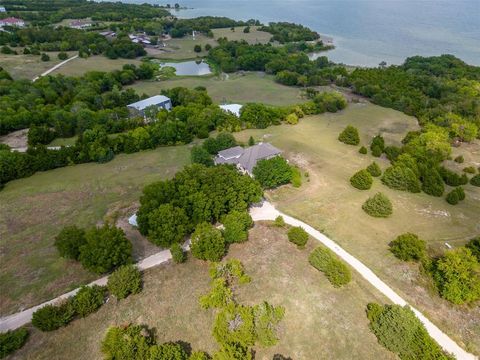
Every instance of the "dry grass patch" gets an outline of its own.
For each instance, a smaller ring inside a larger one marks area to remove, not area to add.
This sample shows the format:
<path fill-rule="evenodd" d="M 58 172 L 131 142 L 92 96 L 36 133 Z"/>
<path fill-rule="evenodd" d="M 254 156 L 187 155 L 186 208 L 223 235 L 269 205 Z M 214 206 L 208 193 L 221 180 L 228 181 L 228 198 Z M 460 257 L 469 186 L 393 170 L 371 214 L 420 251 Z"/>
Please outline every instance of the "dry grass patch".
<path fill-rule="evenodd" d="M 110 59 L 102 55 L 97 55 L 95 56 L 91 56 L 87 58 L 77 58 L 69 62 L 57 69 L 51 73 L 52 75 L 61 74 L 68 76 L 80 76 L 84 74 L 89 71 L 101 71 L 108 72 L 121 69 L 125 64 L 131 64 L 140 65 L 141 61 L 138 59 Z"/>
<path fill-rule="evenodd" d="M 265 44 L 269 42 L 273 35 L 264 31 L 260 31 L 258 26 L 250 26 L 250 33 L 245 33 L 242 31 L 246 28 L 243 26 L 235 27 L 233 32 L 230 28 L 212 29 L 215 39 L 226 37 L 229 41 L 237 41 L 244 40 L 250 44 Z"/>

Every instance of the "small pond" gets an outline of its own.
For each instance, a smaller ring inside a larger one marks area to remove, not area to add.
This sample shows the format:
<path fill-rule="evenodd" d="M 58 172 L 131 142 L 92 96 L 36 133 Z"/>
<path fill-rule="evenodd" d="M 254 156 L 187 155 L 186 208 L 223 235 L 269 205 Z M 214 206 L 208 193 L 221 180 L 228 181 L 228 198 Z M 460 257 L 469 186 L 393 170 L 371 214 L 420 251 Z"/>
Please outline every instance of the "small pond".
<path fill-rule="evenodd" d="M 187 61 L 183 62 L 170 62 L 160 63 L 161 68 L 166 66 L 176 68 L 176 75 L 181 76 L 198 76 L 210 74 L 212 73 L 210 66 L 206 62 L 200 61 L 201 62 L 191 61 Z"/>

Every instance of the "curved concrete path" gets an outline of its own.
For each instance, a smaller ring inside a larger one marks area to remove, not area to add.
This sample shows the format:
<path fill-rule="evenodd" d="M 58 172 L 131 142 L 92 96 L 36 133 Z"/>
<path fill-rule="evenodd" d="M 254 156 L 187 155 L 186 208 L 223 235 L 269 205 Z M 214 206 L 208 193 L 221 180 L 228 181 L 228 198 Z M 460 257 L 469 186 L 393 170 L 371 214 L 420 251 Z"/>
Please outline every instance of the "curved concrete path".
<path fill-rule="evenodd" d="M 312 227 L 305 223 L 292 217 L 280 212 L 271 204 L 265 201 L 261 207 L 253 207 L 250 211 L 253 221 L 264 220 L 273 220 L 280 215 L 284 218 L 285 223 L 290 225 L 302 227 L 306 232 L 338 255 L 338 256 L 352 267 L 372 285 L 394 303 L 402 306 L 409 305 L 419 319 L 423 324 L 432 338 L 447 352 L 455 355 L 458 360 L 473 360 L 478 358 L 467 352 L 429 320 L 419 311 L 410 305 L 392 289 L 372 272 L 369 268 L 330 239 Z"/>

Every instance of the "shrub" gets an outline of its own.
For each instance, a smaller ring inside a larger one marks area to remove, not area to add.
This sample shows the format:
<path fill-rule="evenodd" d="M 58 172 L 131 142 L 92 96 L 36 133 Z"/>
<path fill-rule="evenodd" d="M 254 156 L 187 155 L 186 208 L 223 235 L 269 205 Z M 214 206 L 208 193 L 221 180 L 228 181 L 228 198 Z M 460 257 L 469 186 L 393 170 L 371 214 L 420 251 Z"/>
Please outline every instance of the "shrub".
<path fill-rule="evenodd" d="M 248 238 L 248 229 L 253 226 L 253 221 L 251 217 L 247 211 L 239 212 L 241 211 L 233 211 L 226 215 L 225 215 L 222 222 L 225 228 L 223 234 L 226 243 L 245 242 Z"/>
<path fill-rule="evenodd" d="M 415 174 L 410 168 L 403 166 L 399 166 L 395 165 L 390 167 L 386 169 L 381 179 L 384 184 L 389 187 L 393 189 L 404 191 L 408 191 L 414 193 L 420 192 L 421 188 L 421 184 L 419 180 Z"/>
<path fill-rule="evenodd" d="M 285 119 L 285 121 L 289 124 L 294 125 L 298 124 L 299 120 L 298 116 L 294 113 L 290 113 L 292 114 L 287 115 Z"/>
<path fill-rule="evenodd" d="M 0 359 L 1 359 L 12 353 L 23 346 L 26 341 L 28 337 L 29 333 L 27 329 L 23 327 L 14 330 L 8 331 L 4 333 L 0 333 Z"/>
<path fill-rule="evenodd" d="M 187 360 L 188 356 L 187 354 L 180 344 L 176 343 L 166 343 L 159 345 L 153 345 L 150 349 L 150 355 L 149 360 Z"/>
<path fill-rule="evenodd" d="M 140 271 L 133 265 L 123 265 L 117 269 L 109 276 L 107 284 L 108 289 L 110 293 L 119 299 L 123 299 L 131 294 L 135 294 L 139 293 L 142 289 L 142 276 Z"/>
<path fill-rule="evenodd" d="M 406 306 L 402 307 L 398 305 L 386 305 L 382 306 L 374 303 L 367 304 L 367 316 L 370 321 L 370 328 L 377 338 L 380 344 L 397 355 L 401 360 L 420 359 L 454 360 L 454 358 L 444 353 L 439 345 L 431 338 L 421 322 L 415 315 L 411 309 Z"/>
<path fill-rule="evenodd" d="M 385 147 L 385 143 L 383 137 L 379 135 L 378 135 L 373 138 L 370 146 L 371 152 L 373 156 L 378 157 L 384 152 Z"/>
<path fill-rule="evenodd" d="M 190 355 L 189 360 L 209 360 L 210 358 L 208 354 L 202 351 L 195 351 Z"/>
<path fill-rule="evenodd" d="M 381 217 L 385 218 L 390 216 L 393 212 L 393 208 L 391 202 L 386 195 L 382 193 L 378 193 L 366 200 L 366 202 L 362 205 L 362 209 L 369 215 L 373 217 Z"/>
<path fill-rule="evenodd" d="M 58 305 L 47 305 L 35 311 L 32 316 L 32 325 L 42 331 L 52 331 L 57 329 L 66 325 L 71 321 L 72 321 L 75 315 L 75 311 L 71 300 L 68 300 L 62 304 Z"/>
<path fill-rule="evenodd" d="M 153 345 L 154 341 L 148 330 L 144 327 L 136 325 L 128 325 L 124 327 L 110 327 L 107 332 L 101 344 L 101 350 L 105 356 L 105 359 L 123 359 L 127 360 L 140 359 L 149 359 L 150 347 Z"/>
<path fill-rule="evenodd" d="M 464 185 L 468 183 L 468 178 L 466 174 L 459 175 L 456 173 L 443 167 L 440 167 L 439 172 L 443 179 L 446 184 L 452 186 L 457 186 Z"/>
<path fill-rule="evenodd" d="M 470 167 L 465 167 L 463 170 L 463 172 L 471 174 L 475 174 L 476 172 L 476 168 L 473 166 L 468 166 Z"/>
<path fill-rule="evenodd" d="M 99 228 L 93 228 L 87 231 L 85 236 L 86 242 L 80 248 L 80 254 L 79 259 L 84 267 L 89 270 L 99 274 L 108 272 L 118 267 L 132 262 L 132 246 L 130 242 L 126 237 L 122 229 L 107 224 Z"/>
<path fill-rule="evenodd" d="M 477 259 L 480 263 L 480 236 L 476 236 L 478 237 L 472 239 L 465 245 Z"/>
<path fill-rule="evenodd" d="M 410 233 L 406 233 L 398 236 L 395 240 L 390 243 L 390 251 L 398 258 L 404 261 L 414 261 L 423 259 L 426 253 L 426 245 L 425 240 L 419 239 L 417 235 Z"/>
<path fill-rule="evenodd" d="M 471 250 L 465 247 L 459 247 L 459 248 L 447 251 L 436 263 L 434 274 L 435 279 L 441 296 L 451 302 L 457 304 L 470 303 L 480 299 L 480 278 L 477 273 L 480 271 L 480 265 L 476 257 L 472 254 Z"/>
<path fill-rule="evenodd" d="M 350 125 L 348 125 L 339 135 L 338 140 L 346 144 L 351 145 L 358 145 L 360 141 L 358 130 L 354 127 Z"/>
<path fill-rule="evenodd" d="M 255 178 L 264 188 L 271 189 L 290 182 L 292 179 L 293 173 L 292 169 L 285 159 L 281 156 L 277 156 L 270 159 L 266 159 L 258 161 L 256 165 L 253 169 L 253 174 Z"/>
<path fill-rule="evenodd" d="M 276 217 L 274 221 L 274 225 L 278 227 L 283 227 L 285 226 L 285 222 L 282 216 L 280 215 Z"/>
<path fill-rule="evenodd" d="M 168 249 L 172 244 L 181 242 L 190 229 L 190 221 L 184 210 L 182 208 L 176 207 L 170 204 L 162 204 L 148 215 L 148 224 L 149 228 L 148 233 L 148 239 L 157 245 Z"/>
<path fill-rule="evenodd" d="M 470 184 L 474 186 L 480 187 L 480 174 L 478 174 L 474 176 L 470 179 Z"/>
<path fill-rule="evenodd" d="M 291 182 L 293 187 L 298 188 L 301 186 L 302 182 L 302 178 L 301 174 L 300 169 L 296 167 L 292 167 L 292 177 Z"/>
<path fill-rule="evenodd" d="M 368 170 L 362 169 L 356 173 L 350 178 L 350 182 L 352 186 L 360 190 L 367 190 L 371 188 L 373 181 L 373 180 L 372 176 Z"/>
<path fill-rule="evenodd" d="M 202 164 L 206 166 L 212 166 L 215 164 L 211 155 L 204 147 L 196 145 L 192 147 L 191 152 L 191 162 L 194 163 Z"/>
<path fill-rule="evenodd" d="M 55 245 L 60 255 L 65 258 L 71 259 L 78 260 L 80 253 L 80 247 L 85 244 L 85 231 L 75 226 L 67 226 L 62 229 L 55 239 Z"/>
<path fill-rule="evenodd" d="M 59 60 L 64 60 L 68 59 L 68 54 L 65 52 L 59 52 L 57 56 Z"/>
<path fill-rule="evenodd" d="M 351 279 L 351 274 L 350 270 L 346 264 L 336 257 L 336 256 L 332 251 L 327 248 L 323 247 L 317 247 L 309 256 L 309 263 L 318 270 L 324 273 L 327 278 L 331 284 L 335 287 L 340 287 L 344 285 L 349 283 Z"/>
<path fill-rule="evenodd" d="M 225 242 L 221 232 L 208 223 L 205 222 L 198 225 L 197 226 L 191 240 L 191 251 L 193 256 L 201 260 L 218 261 L 225 255 Z"/>
<path fill-rule="evenodd" d="M 425 167 L 422 172 L 422 189 L 425 193 L 430 195 L 439 197 L 443 195 L 444 191 L 444 183 L 442 178 L 439 173 L 435 168 L 429 167 Z"/>
<path fill-rule="evenodd" d="M 289 241 L 295 244 L 300 248 L 304 248 L 308 240 L 308 233 L 301 227 L 292 227 L 288 232 L 287 234 Z"/>
<path fill-rule="evenodd" d="M 260 304 L 253 307 L 254 321 L 255 325 L 256 341 L 262 346 L 267 347 L 276 345 L 278 341 L 276 330 L 280 321 L 283 319 L 286 310 L 280 306 L 275 307 L 265 301 Z"/>
<path fill-rule="evenodd" d="M 210 51 L 212 47 L 210 44 L 206 44 L 205 46 L 205 50 L 208 51 Z"/>
<path fill-rule="evenodd" d="M 386 155 L 387 159 L 393 162 L 398 159 L 398 158 L 402 153 L 402 149 L 398 147 L 394 146 L 388 146 L 384 148 L 384 152 Z"/>
<path fill-rule="evenodd" d="M 362 154 L 367 154 L 368 152 L 367 148 L 365 146 L 361 146 L 359 150 L 359 153 Z"/>
<path fill-rule="evenodd" d="M 370 173 L 371 176 L 376 177 L 377 177 L 381 176 L 382 172 L 380 166 L 374 161 L 368 166 L 366 170 Z"/>
<path fill-rule="evenodd" d="M 48 56 L 46 53 L 42 53 L 41 56 L 41 61 L 46 62 L 50 60 L 49 54 Z"/>
<path fill-rule="evenodd" d="M 227 285 L 226 279 L 222 278 L 218 278 L 213 280 L 211 285 L 211 289 L 209 293 L 200 297 L 199 301 L 201 307 L 205 309 L 214 308 L 222 308 L 224 307 L 233 301 L 233 293 L 231 289 Z"/>
<path fill-rule="evenodd" d="M 199 53 L 202 51 L 201 45 L 198 45 L 198 44 L 194 46 L 194 52 Z"/>
<path fill-rule="evenodd" d="M 463 163 L 464 161 L 464 157 L 461 155 L 458 156 L 453 160 L 458 163 Z"/>
<path fill-rule="evenodd" d="M 171 245 L 170 250 L 172 257 L 173 261 L 178 264 L 178 263 L 182 263 L 186 261 L 186 254 L 182 247 L 179 243 L 175 243 Z"/>
<path fill-rule="evenodd" d="M 213 330 L 213 334 L 216 340 L 221 344 L 226 344 L 237 343 L 247 347 L 254 345 L 256 339 L 255 332 L 254 316 L 252 307 L 230 303 L 219 312 L 216 317 Z"/>
<path fill-rule="evenodd" d="M 465 194 L 463 188 L 459 187 L 457 187 L 448 193 L 446 197 L 446 200 L 449 204 L 454 205 L 458 204 L 459 202 L 464 200 L 465 198 Z"/>
<path fill-rule="evenodd" d="M 105 288 L 97 285 L 91 286 L 82 286 L 78 292 L 74 297 L 72 301 L 72 304 L 75 311 L 79 316 L 84 317 L 94 312 L 102 306 L 104 302 Z"/>

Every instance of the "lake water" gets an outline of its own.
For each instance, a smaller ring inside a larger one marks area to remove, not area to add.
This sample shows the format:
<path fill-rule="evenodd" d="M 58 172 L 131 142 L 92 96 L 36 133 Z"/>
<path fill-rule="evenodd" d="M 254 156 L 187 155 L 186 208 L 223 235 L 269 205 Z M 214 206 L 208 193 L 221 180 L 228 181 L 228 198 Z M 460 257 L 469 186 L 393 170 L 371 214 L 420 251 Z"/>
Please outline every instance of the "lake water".
<path fill-rule="evenodd" d="M 162 67 L 167 66 L 172 67 L 176 69 L 176 75 L 183 76 L 191 75 L 192 76 L 199 76 L 204 75 L 211 74 L 211 70 L 208 64 L 204 62 L 188 61 L 180 62 L 176 63 L 172 62 L 161 63 L 160 66 Z"/>
<path fill-rule="evenodd" d="M 265 23 L 272 21 L 286 21 L 300 23 L 309 27 L 324 35 L 333 37 L 336 49 L 327 53 L 332 61 L 355 65 L 375 66 L 382 61 L 392 64 L 401 64 L 406 57 L 414 55 L 438 55 L 446 53 L 454 54 L 470 64 L 480 65 L 480 0 L 184 0 L 178 2 L 183 6 L 194 8 L 172 12 L 179 17 L 193 17 L 206 15 L 225 16 L 239 20 L 257 19 Z M 165 4 L 165 1 L 151 0 L 127 0 L 131 2 L 144 3 Z"/>

